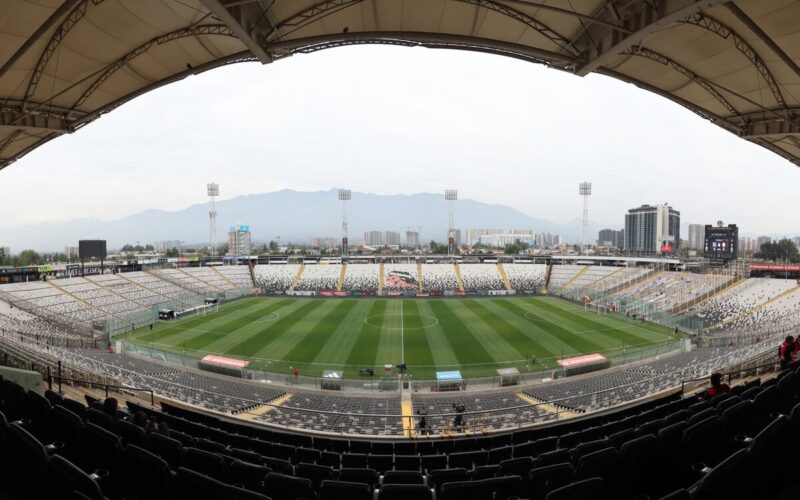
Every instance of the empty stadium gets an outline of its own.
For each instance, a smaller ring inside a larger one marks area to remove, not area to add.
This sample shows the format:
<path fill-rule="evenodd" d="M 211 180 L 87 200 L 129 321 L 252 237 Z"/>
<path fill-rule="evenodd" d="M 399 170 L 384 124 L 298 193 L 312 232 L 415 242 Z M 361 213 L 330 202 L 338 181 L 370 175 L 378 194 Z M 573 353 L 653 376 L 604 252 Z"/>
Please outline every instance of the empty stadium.
<path fill-rule="evenodd" d="M 800 283 L 795 266 L 733 265 L 690 271 L 678 259 L 565 257 L 456 260 L 407 256 L 382 259 L 256 258 L 228 261 L 175 258 L 129 264 L 130 269 L 0 284 L 0 497 L 21 498 L 398 499 L 644 499 L 797 498 L 793 451 L 800 442 L 800 363 L 778 364 L 777 345 L 800 327 Z M 541 2 L 492 0 L 274 2 L 198 0 L 137 3 L 89 1 L 39 2 L 14 0 L 0 21 L 0 165 L 26 168 L 24 156 L 47 142 L 76 131 L 141 94 L 219 66 L 256 61 L 269 65 L 293 54 L 366 43 L 480 51 L 542 64 L 581 76 L 595 72 L 623 80 L 671 100 L 728 131 L 798 164 L 799 154 L 796 89 L 800 83 L 797 31 L 800 1 Z M 731 391 L 703 398 L 710 373 L 721 372 Z M 68 41 L 83 47 L 63 54 L 58 71 L 50 61 L 59 45 Z M 65 88 L 52 94 L 56 79 Z"/>

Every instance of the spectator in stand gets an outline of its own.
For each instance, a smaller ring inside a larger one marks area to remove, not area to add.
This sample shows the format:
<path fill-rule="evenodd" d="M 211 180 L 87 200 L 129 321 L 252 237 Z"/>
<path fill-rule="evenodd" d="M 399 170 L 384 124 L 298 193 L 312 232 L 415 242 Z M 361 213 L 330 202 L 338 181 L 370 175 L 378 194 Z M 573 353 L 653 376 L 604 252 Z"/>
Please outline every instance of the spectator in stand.
<path fill-rule="evenodd" d="M 116 399 L 112 397 L 109 397 L 104 400 L 103 405 L 103 411 L 110 416 L 116 420 L 118 417 L 118 403 Z"/>
<path fill-rule="evenodd" d="M 710 376 L 710 380 L 711 386 L 704 392 L 705 399 L 711 399 L 717 395 L 730 392 L 730 388 L 728 384 L 722 383 L 722 375 L 719 373 L 715 373 Z"/>
<path fill-rule="evenodd" d="M 786 337 L 785 341 L 780 345 L 779 350 L 779 355 L 781 367 L 781 370 L 786 369 L 793 359 L 797 346 L 794 337 L 790 335 Z"/>
<path fill-rule="evenodd" d="M 294 368 L 292 372 L 295 382 L 298 382 L 299 376 L 299 370 L 296 368 Z"/>

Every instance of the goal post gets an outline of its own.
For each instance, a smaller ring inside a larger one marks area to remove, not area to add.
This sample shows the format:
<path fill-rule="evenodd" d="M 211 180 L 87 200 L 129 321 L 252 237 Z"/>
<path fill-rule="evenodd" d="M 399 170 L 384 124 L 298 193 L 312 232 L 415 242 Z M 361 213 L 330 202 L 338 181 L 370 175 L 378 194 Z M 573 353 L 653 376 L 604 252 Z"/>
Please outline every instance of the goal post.
<path fill-rule="evenodd" d="M 585 311 L 595 313 L 598 315 L 608 315 L 608 306 L 600 304 L 591 303 L 585 301 L 584 306 Z"/>

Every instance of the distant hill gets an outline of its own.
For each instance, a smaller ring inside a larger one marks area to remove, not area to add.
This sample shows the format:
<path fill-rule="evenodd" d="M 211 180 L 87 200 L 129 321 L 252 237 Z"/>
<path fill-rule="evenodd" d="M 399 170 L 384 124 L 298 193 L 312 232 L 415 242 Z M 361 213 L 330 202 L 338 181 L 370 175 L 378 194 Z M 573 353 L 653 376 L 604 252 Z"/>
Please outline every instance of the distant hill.
<path fill-rule="evenodd" d="M 111 222 L 82 219 L 61 223 L 48 223 L 20 226 L 8 231 L 2 243 L 11 246 L 14 253 L 26 247 L 44 251 L 62 250 L 65 244 L 77 245 L 77 240 L 95 237 L 108 240 L 110 249 L 138 241 L 144 244 L 160 240 L 180 240 L 189 243 L 208 241 L 208 204 L 204 203 L 176 211 L 149 210 Z M 276 192 L 242 196 L 218 202 L 218 242 L 225 241 L 229 225 L 249 224 L 255 241 L 266 242 L 280 236 L 280 242 L 306 243 L 313 236 L 339 237 L 341 233 L 341 208 L 335 190 L 302 192 L 287 189 Z M 362 239 L 366 230 L 392 230 L 404 233 L 407 227 L 422 226 L 422 241 L 445 241 L 448 220 L 447 207 L 442 194 L 426 193 L 407 195 L 382 195 L 354 192 L 348 207 L 349 232 L 352 243 Z M 455 224 L 466 238 L 466 228 L 520 228 L 561 235 L 566 242 L 579 242 L 581 226 L 578 218 L 562 225 L 529 216 L 508 206 L 465 199 L 456 201 Z M 598 230 L 606 226 L 590 223 L 589 240 L 595 239 Z"/>

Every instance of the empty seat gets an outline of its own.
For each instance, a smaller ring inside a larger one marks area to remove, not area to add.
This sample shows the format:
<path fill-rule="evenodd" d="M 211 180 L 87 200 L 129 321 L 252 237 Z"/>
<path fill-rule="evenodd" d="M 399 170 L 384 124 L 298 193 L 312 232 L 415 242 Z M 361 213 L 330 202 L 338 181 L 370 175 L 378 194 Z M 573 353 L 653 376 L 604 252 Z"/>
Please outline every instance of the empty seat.
<path fill-rule="evenodd" d="M 373 488 L 377 487 L 379 482 L 379 476 L 378 472 L 372 469 L 362 468 L 341 468 L 339 475 L 339 480 L 349 482 L 365 483 L 366 484 Z"/>
<path fill-rule="evenodd" d="M 529 473 L 534 467 L 534 459 L 530 457 L 522 457 L 505 460 L 499 464 L 499 475 L 518 475 L 527 478 Z"/>
<path fill-rule="evenodd" d="M 184 460 L 185 467 L 194 471 L 209 475 L 215 479 L 222 481 L 227 481 L 228 472 L 225 460 L 222 456 L 204 450 L 189 447 L 184 450 Z"/>
<path fill-rule="evenodd" d="M 323 480 L 336 480 L 338 477 L 337 471 L 329 467 L 314 464 L 300 463 L 295 468 L 295 475 L 298 477 L 308 479 L 312 482 L 314 489 L 318 489 Z"/>
<path fill-rule="evenodd" d="M 656 493 L 660 492 L 661 478 L 664 474 L 657 438 L 653 435 L 645 435 L 630 441 L 622 445 L 619 454 L 621 461 L 625 487 L 630 492 L 630 496 L 647 495 L 653 497 Z"/>
<path fill-rule="evenodd" d="M 450 469 L 439 469 L 428 472 L 428 483 L 435 491 L 437 495 L 441 493 L 441 486 L 446 483 L 453 482 L 460 482 L 467 481 L 467 471 L 463 468 L 454 468 Z"/>
<path fill-rule="evenodd" d="M 164 459 L 169 465 L 172 470 L 176 470 L 183 465 L 184 459 L 184 450 L 182 444 L 176 440 L 157 433 L 151 433 L 146 436 L 145 443 L 145 449 Z"/>
<path fill-rule="evenodd" d="M 134 445 L 140 447 L 144 447 L 145 433 L 142 428 L 130 422 L 123 420 L 115 420 L 111 429 L 113 433 L 119 436 L 125 445 Z"/>
<path fill-rule="evenodd" d="M 102 490 L 96 481 L 77 466 L 66 459 L 58 455 L 54 455 L 49 459 L 47 468 L 48 474 L 47 481 L 51 491 L 55 497 L 62 497 L 65 493 L 75 491 L 90 499 L 97 500 L 105 500 Z"/>
<path fill-rule="evenodd" d="M 153 499 L 169 499 L 173 498 L 170 486 L 171 473 L 168 464 L 161 458 L 135 445 L 126 445 L 123 451 L 123 460 L 121 492 L 122 497 L 126 496 Z"/>
<path fill-rule="evenodd" d="M 308 479 L 272 472 L 268 473 L 264 481 L 264 493 L 274 500 L 294 500 L 301 498 L 312 499 L 316 497 L 314 487 L 312 481 Z"/>
<path fill-rule="evenodd" d="M 258 492 L 248 490 L 224 483 L 193 470 L 182 467 L 178 469 L 175 476 L 173 490 L 179 493 L 180 497 L 185 498 L 211 498 L 225 500 L 270 500 L 270 497 L 264 495 Z"/>
<path fill-rule="evenodd" d="M 393 468 L 393 455 L 368 455 L 368 467 L 376 470 L 380 473 L 384 472 L 389 471 Z"/>
<path fill-rule="evenodd" d="M 466 499 L 473 500 L 493 500 L 494 493 L 488 480 L 448 482 L 441 485 L 440 491 L 437 495 L 437 500 L 462 500 Z"/>
<path fill-rule="evenodd" d="M 753 484 L 750 472 L 750 457 L 747 450 L 742 449 L 737 451 L 714 467 L 699 481 L 692 494 L 693 500 L 746 500 L 754 498 L 752 488 L 759 492 L 758 498 L 772 498 L 768 496 L 761 496 L 763 484 Z"/>
<path fill-rule="evenodd" d="M 601 478 L 596 477 L 575 482 L 569 485 L 554 489 L 545 497 L 545 500 L 602 500 L 606 498 L 605 481 Z"/>
<path fill-rule="evenodd" d="M 387 471 L 383 478 L 383 484 L 425 484 L 423 476 L 417 471 Z"/>
<path fill-rule="evenodd" d="M 389 484 L 381 486 L 379 491 L 378 500 L 432 500 L 433 497 L 431 489 L 424 485 L 414 484 Z"/>
<path fill-rule="evenodd" d="M 529 496 L 530 500 L 543 500 L 548 493 L 553 490 L 569 484 L 572 480 L 574 472 L 572 466 L 568 463 L 561 463 L 533 469 L 529 474 Z"/>
<path fill-rule="evenodd" d="M 255 491 L 262 491 L 265 477 L 272 470 L 268 467 L 238 460 L 234 460 L 229 466 L 229 478 L 231 483 L 236 484 L 242 484 L 247 489 Z"/>
<path fill-rule="evenodd" d="M 368 484 L 360 483 L 326 480 L 321 483 L 319 490 L 319 496 L 320 500 L 373 500 L 373 490 Z"/>

